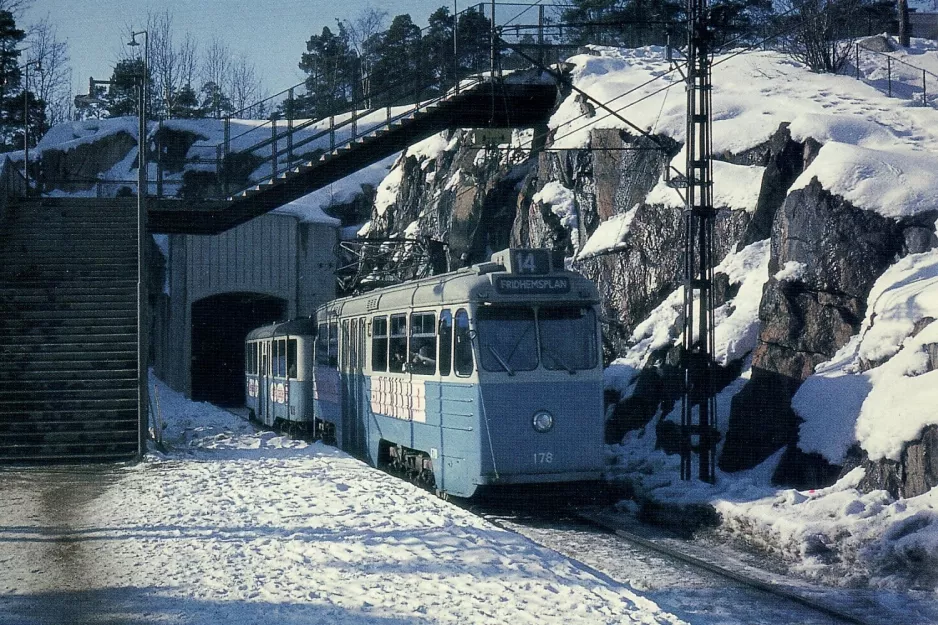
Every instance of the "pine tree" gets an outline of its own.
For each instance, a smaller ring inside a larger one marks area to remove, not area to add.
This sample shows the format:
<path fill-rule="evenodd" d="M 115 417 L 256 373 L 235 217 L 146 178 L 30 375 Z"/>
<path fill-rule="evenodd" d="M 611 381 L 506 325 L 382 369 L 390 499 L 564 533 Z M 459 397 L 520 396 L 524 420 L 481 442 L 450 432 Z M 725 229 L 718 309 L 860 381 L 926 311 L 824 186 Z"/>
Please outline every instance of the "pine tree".
<path fill-rule="evenodd" d="M 0 152 L 24 148 L 24 122 L 28 120 L 30 145 L 34 147 L 45 127 L 46 113 L 46 104 L 31 91 L 24 94 L 23 73 L 20 65 L 23 61 L 20 48 L 25 37 L 24 31 L 16 27 L 15 19 L 10 11 L 2 10 L 0 14 Z"/>
<path fill-rule="evenodd" d="M 170 116 L 174 118 L 191 118 L 204 117 L 205 111 L 200 108 L 199 104 L 198 95 L 189 83 L 188 83 L 179 90 L 174 99 L 173 106 L 170 112 Z"/>
<path fill-rule="evenodd" d="M 328 27 L 324 27 L 320 35 L 310 37 L 306 46 L 307 52 L 302 55 L 299 68 L 307 74 L 306 85 L 307 94 L 296 105 L 298 114 L 320 118 L 346 110 L 352 101 L 358 82 L 358 61 L 351 49 L 348 35 L 343 25 L 339 22 L 338 33 L 333 33 Z"/>
<path fill-rule="evenodd" d="M 138 114 L 138 104 L 137 85 L 145 70 L 143 59 L 125 59 L 118 62 L 113 71 L 107 97 L 108 103 L 108 117 L 133 116 Z M 150 86 L 152 90 L 152 80 Z"/>

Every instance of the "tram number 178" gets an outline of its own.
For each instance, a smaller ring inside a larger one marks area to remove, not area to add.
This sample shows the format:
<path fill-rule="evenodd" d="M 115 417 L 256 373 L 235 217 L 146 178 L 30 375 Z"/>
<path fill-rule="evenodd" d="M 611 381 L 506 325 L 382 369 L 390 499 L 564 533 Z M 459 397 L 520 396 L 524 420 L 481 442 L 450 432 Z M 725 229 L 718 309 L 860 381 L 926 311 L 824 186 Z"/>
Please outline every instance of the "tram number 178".
<path fill-rule="evenodd" d="M 534 464 L 548 464 L 552 463 L 553 458 L 553 454 L 550 452 L 534 452 Z"/>

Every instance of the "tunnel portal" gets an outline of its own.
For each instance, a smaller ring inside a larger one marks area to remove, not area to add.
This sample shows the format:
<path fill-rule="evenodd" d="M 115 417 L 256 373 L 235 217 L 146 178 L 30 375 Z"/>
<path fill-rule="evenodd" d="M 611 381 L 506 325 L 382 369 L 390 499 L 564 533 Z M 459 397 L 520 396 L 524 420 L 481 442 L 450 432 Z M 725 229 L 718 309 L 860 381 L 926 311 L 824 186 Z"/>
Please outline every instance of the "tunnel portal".
<path fill-rule="evenodd" d="M 249 331 L 259 326 L 286 319 L 287 302 L 283 299 L 254 293 L 227 293 L 208 297 L 192 303 L 192 357 L 191 366 L 192 400 L 206 401 L 225 406 L 241 406 L 244 402 L 243 364 L 244 360 L 244 339 Z"/>

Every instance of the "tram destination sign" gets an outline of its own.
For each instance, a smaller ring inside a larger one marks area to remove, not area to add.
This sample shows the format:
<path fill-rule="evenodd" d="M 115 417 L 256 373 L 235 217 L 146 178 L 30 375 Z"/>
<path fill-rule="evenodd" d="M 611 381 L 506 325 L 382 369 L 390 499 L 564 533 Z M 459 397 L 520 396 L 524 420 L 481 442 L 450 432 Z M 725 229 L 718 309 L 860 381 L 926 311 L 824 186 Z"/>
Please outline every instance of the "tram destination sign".
<path fill-rule="evenodd" d="M 569 292 L 571 288 L 570 278 L 563 276 L 494 276 L 494 285 L 497 293 L 507 295 L 540 295 L 565 294 Z"/>

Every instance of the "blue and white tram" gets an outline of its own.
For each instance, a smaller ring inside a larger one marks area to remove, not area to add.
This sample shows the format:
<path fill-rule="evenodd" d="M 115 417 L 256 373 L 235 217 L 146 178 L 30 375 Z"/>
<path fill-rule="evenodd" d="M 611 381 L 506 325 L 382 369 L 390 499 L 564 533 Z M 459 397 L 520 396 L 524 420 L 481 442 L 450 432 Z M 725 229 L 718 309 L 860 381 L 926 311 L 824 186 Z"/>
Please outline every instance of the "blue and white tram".
<path fill-rule="evenodd" d="M 550 254 L 544 250 L 508 250 L 492 256 L 492 261 L 457 271 L 334 301 L 319 307 L 312 396 L 315 418 L 326 422 L 340 447 L 377 465 L 391 464 L 434 486 L 440 492 L 470 498 L 479 488 L 515 484 L 599 481 L 604 467 L 603 438 L 604 417 L 598 293 L 594 285 L 577 273 L 552 268 Z"/>
<path fill-rule="evenodd" d="M 252 331 L 245 338 L 245 393 L 246 405 L 252 417 L 269 426 L 287 423 L 308 427 L 313 417 L 312 390 L 311 382 L 313 371 L 313 352 L 316 324 L 312 318 L 305 318 L 263 326 Z"/>

